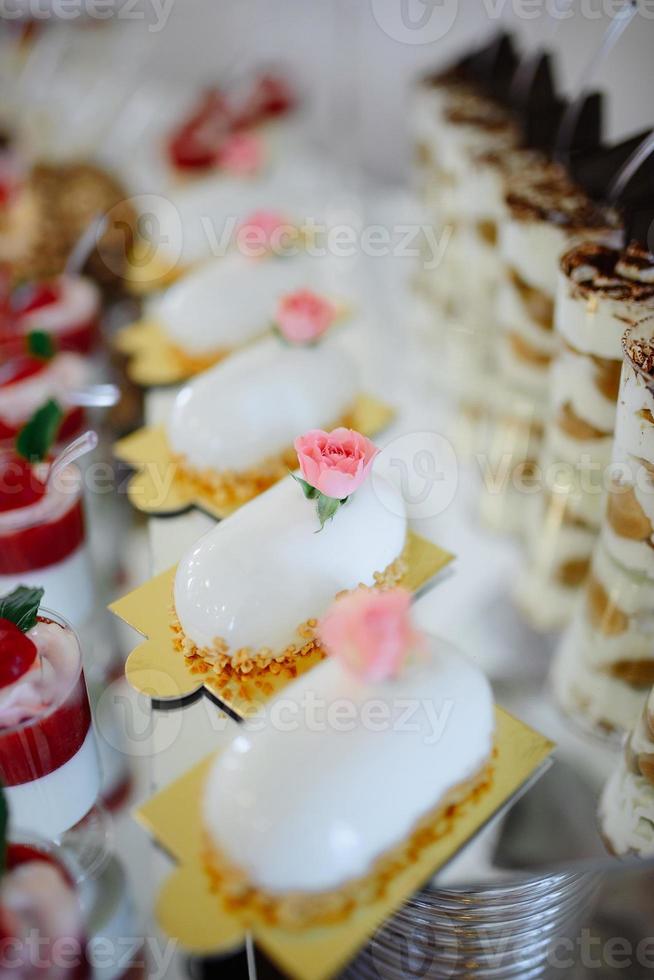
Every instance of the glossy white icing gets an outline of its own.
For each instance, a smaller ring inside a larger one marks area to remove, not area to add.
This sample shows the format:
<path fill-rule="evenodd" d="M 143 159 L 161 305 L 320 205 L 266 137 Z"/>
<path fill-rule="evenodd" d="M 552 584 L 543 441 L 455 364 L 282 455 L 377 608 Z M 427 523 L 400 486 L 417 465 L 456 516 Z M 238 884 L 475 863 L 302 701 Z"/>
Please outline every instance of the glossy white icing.
<path fill-rule="evenodd" d="M 385 570 L 403 551 L 407 529 L 403 501 L 398 491 L 381 478 L 367 479 L 320 532 L 315 501 L 307 500 L 291 475 L 211 529 L 180 561 L 175 578 L 174 596 L 177 615 L 186 636 L 201 648 L 210 647 L 217 636 L 228 642 L 231 652 L 244 647 L 282 650 L 297 640 L 296 629 L 309 618 L 322 616 L 339 591 L 362 584 L 373 585 L 374 573 Z M 384 503 L 379 497 L 380 484 L 384 483 Z"/>
<path fill-rule="evenodd" d="M 286 688 L 244 731 L 239 731 L 211 769 L 204 800 L 204 824 L 214 844 L 258 886 L 277 894 L 294 890 L 316 892 L 335 888 L 370 871 L 376 859 L 405 839 L 423 816 L 429 813 L 452 789 L 481 772 L 492 751 L 494 716 L 491 689 L 484 675 L 444 641 L 431 638 L 425 654 L 409 661 L 398 679 L 374 684 L 355 680 L 336 660 L 327 660 Z M 401 721 L 407 705 L 416 706 L 409 723 Z M 278 713 L 288 723 L 274 724 Z M 346 705 L 349 721 L 342 724 Z M 315 717 L 310 706 L 320 705 Z"/>
<path fill-rule="evenodd" d="M 198 355 L 242 346 L 266 332 L 274 321 L 278 300 L 284 294 L 304 287 L 334 298 L 329 278 L 330 264 L 302 253 L 295 256 L 286 256 L 253 258 L 236 252 L 203 264 L 173 285 L 160 297 L 150 303 L 149 312 L 160 324 L 172 342 L 189 353 Z"/>
<path fill-rule="evenodd" d="M 352 406 L 360 389 L 356 366 L 349 356 L 328 340 L 312 346 L 287 345 L 275 337 L 268 337 L 235 354 L 191 381 L 178 393 L 168 424 L 168 437 L 172 449 L 185 457 L 190 465 L 197 468 L 212 468 L 219 471 L 248 469 L 288 448 L 298 434 L 313 428 L 332 428 Z"/>

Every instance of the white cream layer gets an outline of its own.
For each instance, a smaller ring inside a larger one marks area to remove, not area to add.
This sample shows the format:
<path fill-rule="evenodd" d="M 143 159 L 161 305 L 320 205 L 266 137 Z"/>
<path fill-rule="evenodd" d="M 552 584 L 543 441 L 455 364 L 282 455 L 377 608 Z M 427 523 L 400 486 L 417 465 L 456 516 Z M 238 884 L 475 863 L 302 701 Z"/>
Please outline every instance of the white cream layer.
<path fill-rule="evenodd" d="M 59 613 L 75 627 L 81 626 L 87 621 L 96 603 L 94 579 L 88 546 L 84 543 L 71 554 L 61 561 L 42 569 L 35 569 L 13 575 L 0 575 L 0 594 L 6 594 L 21 584 L 45 589 L 43 604 Z"/>
<path fill-rule="evenodd" d="M 232 651 L 245 647 L 284 650 L 290 643 L 297 642 L 296 628 L 310 618 L 323 616 L 338 592 L 361 584 L 373 585 L 375 571 L 379 573 L 397 559 L 404 547 L 407 527 L 402 496 L 384 480 L 368 478 L 320 532 L 315 500 L 307 500 L 291 475 L 217 525 L 188 552 L 177 567 L 174 591 L 176 612 L 186 636 L 201 648 L 210 647 L 218 636 L 227 642 Z M 383 481 L 385 501 L 378 494 Z"/>
<path fill-rule="evenodd" d="M 451 790 L 480 773 L 491 756 L 494 728 L 492 693 L 484 675 L 445 642 L 432 638 L 426 652 L 409 663 L 398 679 L 375 684 L 356 681 L 336 660 L 327 660 L 285 689 L 260 715 L 263 725 L 237 734 L 213 766 L 207 785 L 203 807 L 205 826 L 212 840 L 231 862 L 242 868 L 256 886 L 278 894 L 293 891 L 317 892 L 335 888 L 370 871 L 376 859 L 406 839 L 421 818 L 435 808 Z M 402 724 L 401 714 L 408 704 L 416 706 L 409 724 Z M 306 705 L 319 703 L 318 722 Z M 290 724 L 274 725 L 278 711 Z M 351 721 L 342 727 L 343 711 Z"/>
<path fill-rule="evenodd" d="M 56 284 L 61 293 L 57 300 L 21 317 L 21 327 L 26 332 L 38 330 L 56 334 L 63 333 L 83 325 L 97 316 L 100 310 L 101 300 L 99 288 L 92 280 L 81 276 L 66 275 L 56 278 Z"/>
<path fill-rule="evenodd" d="M 49 399 L 53 398 L 65 405 L 69 404 L 69 394 L 73 389 L 84 386 L 90 379 L 89 367 L 83 358 L 73 353 L 64 352 L 55 356 L 39 373 L 12 384 L 0 388 L 0 417 L 13 427 L 20 425 L 26 421 Z"/>
<path fill-rule="evenodd" d="M 625 363 L 622 374 L 618 408 L 616 420 L 615 440 L 623 452 L 643 460 L 654 466 L 654 412 L 654 392 L 649 388 L 645 379 Z"/>
<path fill-rule="evenodd" d="M 547 330 L 537 321 L 532 318 L 517 289 L 503 267 L 497 290 L 497 318 L 501 326 L 517 333 L 534 348 L 552 356 L 558 349 L 560 342 L 553 329 Z"/>
<path fill-rule="evenodd" d="M 513 217 L 509 217 L 501 224 L 500 247 L 504 259 L 529 286 L 540 290 L 550 297 L 555 296 L 558 266 L 559 260 L 570 240 L 570 235 L 566 229 L 545 221 L 523 221 Z"/>
<path fill-rule="evenodd" d="M 314 346 L 287 345 L 274 336 L 264 339 L 237 353 L 191 381 L 178 393 L 168 425 L 168 438 L 173 451 L 182 455 L 193 468 L 240 471 L 254 466 L 292 446 L 297 435 L 314 428 L 332 427 L 352 408 L 360 389 L 357 368 L 347 354 L 326 339 Z"/>
<path fill-rule="evenodd" d="M 21 785 L 6 787 L 5 791 L 14 826 L 23 832 L 37 835 L 47 839 L 56 838 L 79 822 L 90 810 L 96 801 L 100 791 L 100 770 L 93 728 L 91 727 L 82 745 L 75 755 L 59 768 L 37 779 Z"/>
<path fill-rule="evenodd" d="M 587 663 L 597 667 L 608 667 L 621 661 L 643 661 L 654 660 L 654 581 L 643 576 L 628 572 L 616 563 L 601 544 L 595 550 L 593 557 L 592 573 L 601 584 L 613 603 L 628 617 L 627 629 L 618 634 L 608 635 L 591 627 L 593 639 L 587 650 Z"/>
<path fill-rule="evenodd" d="M 555 411 L 567 403 L 570 403 L 576 415 L 594 427 L 608 434 L 612 434 L 614 429 L 616 413 L 616 402 L 606 397 L 598 386 L 597 381 L 599 369 L 591 357 L 583 353 L 579 353 L 563 346 L 552 366 L 551 379 L 551 403 Z M 613 445 L 611 436 L 608 444 Z"/>
<path fill-rule="evenodd" d="M 586 297 L 560 269 L 557 275 L 557 294 L 555 312 L 556 328 L 569 344 L 577 350 L 611 360 L 622 360 L 621 341 L 627 322 L 638 319 L 652 310 L 653 303 L 628 303 L 592 293 Z"/>
<path fill-rule="evenodd" d="M 173 285 L 149 305 L 149 314 L 161 325 L 171 342 L 193 356 L 240 347 L 268 331 L 273 323 L 280 297 L 303 287 L 333 298 L 329 280 L 329 262 L 306 255 L 251 258 L 238 253 L 230 254 L 203 264 Z"/>
<path fill-rule="evenodd" d="M 599 804 L 599 816 L 603 832 L 618 855 L 636 854 L 643 858 L 654 857 L 654 788 L 648 780 L 629 771 L 623 758 L 606 784 Z"/>

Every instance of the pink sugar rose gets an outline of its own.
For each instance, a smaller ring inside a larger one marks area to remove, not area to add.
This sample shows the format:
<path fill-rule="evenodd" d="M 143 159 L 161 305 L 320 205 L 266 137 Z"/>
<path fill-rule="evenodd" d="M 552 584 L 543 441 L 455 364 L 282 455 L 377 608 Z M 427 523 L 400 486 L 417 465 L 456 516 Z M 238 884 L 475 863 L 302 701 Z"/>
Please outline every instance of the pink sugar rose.
<path fill-rule="evenodd" d="M 283 251 L 284 244 L 296 235 L 296 230 L 283 213 L 271 210 L 259 210 L 250 214 L 241 224 L 237 233 L 237 246 L 244 255 L 259 257 L 270 252 L 278 253 Z"/>
<path fill-rule="evenodd" d="M 260 138 L 253 134 L 242 132 L 237 132 L 229 135 L 221 147 L 218 158 L 219 166 L 230 173 L 241 176 L 248 176 L 257 172 L 262 168 L 264 160 L 263 146 Z"/>
<path fill-rule="evenodd" d="M 355 492 L 365 479 L 375 457 L 379 450 L 370 440 L 354 430 L 340 427 L 330 433 L 320 430 L 312 430 L 296 439 L 294 445 L 298 458 L 303 480 L 326 497 L 343 500 Z"/>
<path fill-rule="evenodd" d="M 412 628 L 410 613 L 411 594 L 402 588 L 385 591 L 361 589 L 336 600 L 319 625 L 320 640 L 330 656 L 337 658 L 355 676 L 362 681 L 376 683 L 397 676 L 408 655 L 424 646 L 424 636 Z"/>
<path fill-rule="evenodd" d="M 285 339 L 293 343 L 300 344 L 314 342 L 329 329 L 335 319 L 336 311 L 332 303 L 307 289 L 302 289 L 293 293 L 283 296 L 279 303 L 276 318 L 276 323 Z"/>

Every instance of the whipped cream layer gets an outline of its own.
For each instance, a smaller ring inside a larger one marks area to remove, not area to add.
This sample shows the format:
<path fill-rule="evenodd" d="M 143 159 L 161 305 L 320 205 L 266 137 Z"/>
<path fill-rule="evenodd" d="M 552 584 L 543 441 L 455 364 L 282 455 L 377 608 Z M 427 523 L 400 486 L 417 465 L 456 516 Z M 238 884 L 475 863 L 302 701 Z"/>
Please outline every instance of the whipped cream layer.
<path fill-rule="evenodd" d="M 12 684 L 0 688 L 0 731 L 4 728 L 10 728 L 30 719 L 37 718 L 64 701 L 77 682 L 80 668 L 80 655 L 78 643 L 73 633 L 55 623 L 39 621 L 27 635 L 37 647 L 37 654 L 32 667 Z"/>
<path fill-rule="evenodd" d="M 635 369 L 633 360 L 629 363 L 629 357 L 623 366 L 618 409 L 616 420 L 615 441 L 624 453 L 644 462 L 650 468 L 654 469 L 654 380 Z M 651 323 L 651 328 L 654 334 L 654 319 Z"/>
<path fill-rule="evenodd" d="M 296 641 L 296 629 L 310 618 L 320 618 L 340 591 L 374 583 L 374 573 L 384 571 L 403 552 L 407 531 L 404 502 L 399 492 L 382 478 L 368 478 L 320 532 L 315 501 L 307 500 L 291 475 L 217 525 L 184 556 L 177 569 L 174 588 L 175 611 L 185 634 L 199 648 L 211 648 L 217 637 L 227 642 L 231 652 L 242 648 L 283 650 Z"/>
<path fill-rule="evenodd" d="M 578 606 L 573 621 L 565 632 L 554 659 L 550 679 L 555 699 L 563 711 L 583 727 L 604 733 L 620 733 L 630 731 L 642 708 L 644 692 L 588 664 L 588 654 L 596 640 L 596 632 L 590 628 Z"/>
<path fill-rule="evenodd" d="M 641 775 L 637 775 L 629 771 L 623 759 L 605 785 L 599 805 L 599 817 L 603 834 L 615 855 L 636 855 L 645 858 L 654 857 L 654 788 L 651 783 Z"/>
<path fill-rule="evenodd" d="M 253 259 L 237 252 L 202 265 L 174 284 L 162 296 L 149 303 L 149 314 L 159 323 L 172 343 L 192 355 L 202 355 L 240 347 L 267 332 L 272 325 L 280 296 L 302 288 L 311 289 L 320 294 L 330 295 L 329 264 L 322 258 L 312 258 L 305 254 L 294 256 L 265 256 Z"/>
<path fill-rule="evenodd" d="M 459 173 L 473 157 L 488 151 L 499 151 L 515 147 L 519 140 L 519 129 L 504 109 L 497 104 L 476 93 L 460 91 L 452 94 L 444 108 L 442 118 L 444 123 L 439 132 L 438 152 L 445 169 L 454 173 Z"/>
<path fill-rule="evenodd" d="M 598 431 L 589 439 L 590 432 L 586 437 L 588 442 L 594 442 L 601 432 L 608 436 L 610 445 L 615 424 L 617 393 L 615 382 L 619 377 L 620 370 L 619 361 L 600 360 L 564 345 L 553 363 L 551 373 L 551 403 L 555 414 L 568 404 L 579 419 Z M 579 441 L 584 441 L 582 428 Z"/>
<path fill-rule="evenodd" d="M 48 399 L 55 399 L 65 406 L 69 404 L 70 391 L 88 384 L 90 377 L 89 367 L 83 358 L 76 354 L 64 352 L 57 355 L 44 366 L 43 370 L 24 379 L 0 388 L 0 417 L 14 428 L 30 418 Z"/>
<path fill-rule="evenodd" d="M 593 242 L 584 242 L 562 255 L 558 277 L 556 312 L 556 328 L 568 343 L 578 351 L 617 361 L 622 359 L 621 339 L 627 323 L 654 311 L 654 257 L 634 244 L 623 251 Z"/>
<path fill-rule="evenodd" d="M 62 275 L 53 281 L 59 292 L 59 297 L 54 301 L 21 316 L 20 321 L 22 330 L 26 333 L 35 330 L 56 334 L 64 333 L 93 319 L 99 314 L 101 303 L 101 295 L 98 286 L 90 279 L 75 275 Z"/>
<path fill-rule="evenodd" d="M 477 776 L 490 760 L 493 745 L 494 717 L 491 689 L 484 675 L 445 642 L 430 638 L 428 650 L 411 658 L 397 679 L 368 684 L 351 677 L 337 660 L 327 660 L 286 688 L 264 712 L 267 719 L 279 704 L 295 724 L 280 726 L 264 724 L 237 734 L 215 763 L 208 780 L 203 807 L 205 827 L 214 846 L 257 887 L 276 894 L 298 891 L 313 893 L 336 888 L 371 871 L 377 859 L 409 836 L 420 820 L 439 805 L 451 791 Z M 349 704 L 355 721 L 344 730 L 328 721 L 331 706 Z M 415 705 L 410 731 L 399 724 L 402 705 Z M 382 710 L 389 723 L 366 724 L 369 710 Z M 305 708 L 309 700 L 320 705 L 321 725 Z"/>
<path fill-rule="evenodd" d="M 638 461 L 629 457 L 618 443 L 613 454 L 612 470 L 615 478 L 610 487 L 605 518 L 602 529 L 602 536 L 607 549 L 614 559 L 627 569 L 654 579 L 654 474 Z"/>
<path fill-rule="evenodd" d="M 516 284 L 506 269 L 503 268 L 498 278 L 497 295 L 497 319 L 504 331 L 515 333 L 532 349 L 545 355 L 553 356 L 558 349 L 559 341 L 553 329 L 549 315 L 550 303 L 537 304 L 539 316 L 535 316 L 537 310 L 524 301 Z"/>
<path fill-rule="evenodd" d="M 191 381 L 178 393 L 168 424 L 168 438 L 173 451 L 181 455 L 195 468 L 237 471 L 248 469 L 287 449 L 298 434 L 313 428 L 332 428 L 351 410 L 359 391 L 358 372 L 352 360 L 337 346 L 327 339 L 313 346 L 286 345 L 275 336 L 264 339 L 237 353 Z"/>

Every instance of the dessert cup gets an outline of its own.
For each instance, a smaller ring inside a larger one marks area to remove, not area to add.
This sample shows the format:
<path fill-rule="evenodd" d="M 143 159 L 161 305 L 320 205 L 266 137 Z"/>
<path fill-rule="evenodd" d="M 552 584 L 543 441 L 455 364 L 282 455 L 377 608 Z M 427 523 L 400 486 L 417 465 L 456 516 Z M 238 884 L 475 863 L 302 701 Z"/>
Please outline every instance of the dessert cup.
<path fill-rule="evenodd" d="M 14 683 L 0 691 L 0 773 L 14 824 L 23 830 L 50 839 L 56 838 L 79 822 L 92 808 L 98 796 L 100 785 L 100 773 L 88 695 L 83 672 L 81 651 L 76 635 L 64 619 L 46 609 L 41 609 L 35 627 L 26 634 L 36 644 L 37 656 L 33 666 Z"/>
<path fill-rule="evenodd" d="M 556 698 L 564 709 L 582 723 L 606 732 L 627 732 L 636 719 L 640 704 L 654 680 L 654 561 L 652 516 L 654 512 L 654 413 L 654 317 L 629 327 L 623 337 L 624 353 L 608 499 L 599 539 L 594 547 L 590 573 L 555 660 L 553 675 Z"/>
<path fill-rule="evenodd" d="M 555 297 L 560 256 L 575 239 L 609 240 L 619 227 L 617 214 L 592 202 L 583 190 L 571 182 L 560 166 L 541 160 L 539 164 L 525 173 L 515 172 L 511 174 L 505 199 L 506 216 L 500 227 L 500 247 L 505 269 L 498 295 L 497 312 L 499 332 L 499 377 L 503 390 L 520 392 L 521 398 L 534 401 L 534 409 L 542 422 L 546 417 L 552 362 L 561 342 L 554 329 Z M 503 512 L 509 524 L 514 527 L 517 517 L 508 506 Z M 531 462 L 513 454 L 512 466 Z M 536 448 L 538 461 L 542 445 L 534 438 L 530 448 Z"/>
<path fill-rule="evenodd" d="M 10 591 L 21 584 L 45 588 L 45 602 L 58 609 L 76 626 L 81 625 L 91 613 L 96 599 L 85 527 L 82 498 L 82 475 L 73 465 L 57 477 L 53 486 L 47 486 L 39 474 L 40 463 L 31 467 L 11 453 L 0 454 L 0 594 Z"/>
<path fill-rule="evenodd" d="M 55 343 L 57 350 L 88 354 L 97 346 L 99 339 L 99 326 L 101 310 L 101 296 L 97 285 L 90 279 L 79 275 L 63 274 L 51 279 L 27 283 L 17 288 L 12 295 L 12 305 L 14 316 L 14 332 L 20 338 L 34 331 L 39 331 L 49 334 Z"/>
<path fill-rule="evenodd" d="M 62 353 L 46 361 L 27 355 L 16 356 L 0 367 L 0 451 L 11 446 L 20 430 L 41 406 L 51 399 L 57 400 L 65 412 L 58 434 L 59 443 L 68 442 L 80 434 L 85 424 L 85 414 L 82 408 L 69 405 L 69 395 L 73 390 L 87 384 L 89 375 L 84 361 L 76 354 Z"/>
<path fill-rule="evenodd" d="M 654 308 L 654 282 L 647 282 L 654 269 L 652 256 L 634 243 L 622 251 L 588 241 L 567 252 L 561 260 L 556 305 L 556 329 L 561 342 L 551 370 L 550 410 L 541 460 L 546 490 L 531 525 L 524 574 L 520 575 L 515 594 L 516 603 L 534 627 L 545 630 L 563 627 L 571 615 L 578 590 L 583 584 L 604 511 L 605 474 L 610 464 L 622 359 L 622 337 L 625 325 Z M 611 533 L 610 520 L 605 525 L 607 535 Z"/>
<path fill-rule="evenodd" d="M 636 855 L 645 859 L 654 855 L 654 691 L 653 687 L 635 725 L 629 735 L 619 761 L 605 786 L 599 806 L 599 815 L 601 830 L 606 844 L 611 853 L 621 856 Z"/>
<path fill-rule="evenodd" d="M 3 927 L 0 949 L 7 943 L 7 956 L 2 956 L 0 975 L 4 980 L 38 980 L 46 975 L 49 980 L 90 980 L 91 970 L 86 956 L 85 930 L 79 895 L 72 876 L 60 850 L 52 845 L 35 839 L 18 837 L 11 840 L 7 848 L 7 867 L 0 890 L 0 915 Z"/>

